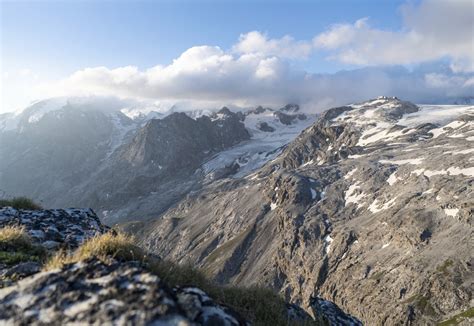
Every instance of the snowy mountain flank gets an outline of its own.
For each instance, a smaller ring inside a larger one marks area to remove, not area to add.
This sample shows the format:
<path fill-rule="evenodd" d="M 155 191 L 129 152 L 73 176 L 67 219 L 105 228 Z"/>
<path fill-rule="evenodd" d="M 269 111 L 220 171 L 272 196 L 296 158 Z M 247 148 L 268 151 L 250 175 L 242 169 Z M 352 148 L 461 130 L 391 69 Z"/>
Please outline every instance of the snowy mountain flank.
<path fill-rule="evenodd" d="M 105 225 L 116 224 L 134 235 L 147 251 L 175 262 L 198 267 L 221 285 L 263 285 L 280 293 L 286 300 L 315 316 L 323 316 L 334 325 L 418 325 L 430 325 L 449 320 L 466 325 L 472 322 L 474 275 L 473 271 L 474 173 L 474 105 L 417 105 L 392 97 L 380 97 L 368 101 L 330 109 L 318 115 L 303 113 L 297 105 L 290 104 L 278 109 L 260 107 L 241 111 L 228 109 L 181 112 L 176 109 L 124 107 L 114 102 L 56 99 L 37 103 L 16 115 L 0 115 L 0 190 L 11 196 L 26 195 L 49 207 L 92 207 Z M 74 278 L 74 269 L 63 271 Z M 105 267 L 96 265 L 99 274 Z"/>
<path fill-rule="evenodd" d="M 192 191 L 198 189 L 204 184 L 223 177 L 242 177 L 254 171 L 273 158 L 292 140 L 315 120 L 315 115 L 300 113 L 298 105 L 288 105 L 278 110 L 259 107 L 253 110 L 234 112 L 225 107 L 220 110 L 201 110 L 181 112 L 173 106 L 168 110 L 153 111 L 151 107 L 124 107 L 127 103 L 105 98 L 56 98 L 35 103 L 17 115 L 9 114 L 0 116 L 0 190 L 10 196 L 29 196 L 49 207 L 92 207 L 108 224 L 131 219 L 156 216 Z"/>

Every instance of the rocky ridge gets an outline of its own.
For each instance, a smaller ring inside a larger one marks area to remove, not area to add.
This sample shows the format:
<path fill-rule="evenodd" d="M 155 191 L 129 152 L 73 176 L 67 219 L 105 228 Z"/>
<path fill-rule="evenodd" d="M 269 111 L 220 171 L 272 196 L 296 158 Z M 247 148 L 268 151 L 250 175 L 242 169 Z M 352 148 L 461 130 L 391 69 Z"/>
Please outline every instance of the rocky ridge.
<path fill-rule="evenodd" d="M 468 106 L 418 106 L 395 98 L 381 97 L 363 103 L 327 110 L 319 120 L 285 148 L 282 153 L 254 173 L 243 178 L 218 180 L 187 197 L 158 218 L 145 222 L 143 228 L 135 230 L 149 250 L 179 262 L 186 262 L 200 266 L 221 283 L 244 284 L 264 284 L 282 292 L 288 300 L 302 305 L 308 311 L 318 310 L 322 301 L 314 298 L 329 299 L 370 325 L 419 324 L 433 324 L 460 314 L 468 315 L 472 305 L 473 273 L 472 250 L 473 218 L 474 214 L 472 144 L 474 139 L 473 108 Z"/>

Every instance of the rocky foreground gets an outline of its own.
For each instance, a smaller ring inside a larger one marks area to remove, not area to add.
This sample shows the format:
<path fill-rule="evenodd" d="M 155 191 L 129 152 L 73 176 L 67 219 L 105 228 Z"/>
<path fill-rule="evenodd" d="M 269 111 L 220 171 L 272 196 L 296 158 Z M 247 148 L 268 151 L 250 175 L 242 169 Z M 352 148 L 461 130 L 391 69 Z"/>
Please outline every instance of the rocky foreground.
<path fill-rule="evenodd" d="M 230 309 L 217 304 L 203 291 L 195 287 L 170 288 L 156 276 L 143 270 L 138 262 L 116 262 L 107 264 L 95 259 L 66 266 L 62 269 L 39 273 L 21 281 L 16 285 L 0 290 L 0 322 L 8 324 L 49 324 L 58 325 L 78 323 L 89 324 L 144 325 L 148 324 L 185 326 L 190 325 L 249 325 L 244 319 Z"/>
<path fill-rule="evenodd" d="M 103 225 L 91 209 L 41 210 L 24 210 L 8 207 L 0 209 L 0 278 L 3 289 L 0 289 L 0 324 L 11 325 L 77 324 L 156 325 L 248 325 L 253 323 L 230 307 L 216 302 L 203 290 L 189 283 L 171 287 L 156 274 L 148 269 L 142 258 L 123 261 L 113 255 L 105 260 L 92 257 L 76 262 L 66 263 L 58 268 L 44 267 L 44 262 L 59 249 L 69 252 L 73 251 L 92 238 L 110 232 L 109 228 Z M 322 300 L 315 300 L 317 322 L 298 306 L 290 304 L 284 306 L 285 324 L 294 325 L 316 325 L 325 321 L 333 324 L 360 325 L 359 321 L 340 310 L 335 304 Z M 10 227 L 22 227 L 31 243 L 9 240 L 5 235 L 5 230 Z M 242 290 L 242 296 L 250 294 Z M 269 314 L 279 313 L 270 310 Z M 235 298 L 239 301 L 246 298 Z"/>

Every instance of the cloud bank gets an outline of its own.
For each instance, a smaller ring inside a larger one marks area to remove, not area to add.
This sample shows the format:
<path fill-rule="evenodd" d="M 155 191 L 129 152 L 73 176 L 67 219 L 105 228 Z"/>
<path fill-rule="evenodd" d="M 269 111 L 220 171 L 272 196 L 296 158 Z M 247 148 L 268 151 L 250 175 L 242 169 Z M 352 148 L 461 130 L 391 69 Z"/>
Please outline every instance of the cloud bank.
<path fill-rule="evenodd" d="M 407 5 L 402 7 L 403 28 L 399 31 L 382 30 L 372 27 L 368 18 L 362 18 L 351 24 L 336 24 L 309 40 L 296 40 L 288 35 L 278 39 L 269 38 L 266 34 L 256 31 L 240 35 L 238 41 L 228 50 L 215 46 L 196 46 L 187 50 L 168 65 L 159 65 L 142 71 L 133 65 L 112 69 L 105 67 L 85 68 L 60 81 L 41 85 L 37 89 L 46 96 L 71 95 L 108 95 L 152 101 L 187 101 L 220 105 L 232 104 L 243 106 L 251 106 L 260 104 L 276 106 L 291 102 L 298 103 L 312 111 L 382 95 L 396 96 L 416 102 L 439 102 L 474 94 L 474 75 L 473 6 L 471 0 L 435 1 L 424 1 L 417 6 Z M 309 60 L 315 52 L 327 54 L 328 60 L 359 66 L 359 69 L 331 74 L 317 74 L 295 68 L 294 61 Z"/>
<path fill-rule="evenodd" d="M 422 2 L 418 7 L 411 5 L 406 5 L 401 8 L 404 28 L 400 31 L 387 31 L 371 27 L 368 18 L 361 18 L 353 24 L 337 24 L 315 37 L 313 41 L 315 48 L 330 50 L 331 58 L 346 63 L 359 65 L 396 64 L 410 64 L 446 58 L 452 60 L 451 68 L 455 72 L 474 72 L 474 3 L 470 0 L 461 0 L 443 1 L 432 0 Z"/>

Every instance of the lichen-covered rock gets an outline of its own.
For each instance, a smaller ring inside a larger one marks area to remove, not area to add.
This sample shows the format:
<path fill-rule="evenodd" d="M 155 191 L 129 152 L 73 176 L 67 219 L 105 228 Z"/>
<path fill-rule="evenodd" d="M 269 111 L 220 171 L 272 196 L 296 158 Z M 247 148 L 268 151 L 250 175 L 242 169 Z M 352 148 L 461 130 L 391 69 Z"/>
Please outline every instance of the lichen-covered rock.
<path fill-rule="evenodd" d="M 171 289 L 158 277 L 143 270 L 138 263 L 130 262 L 126 263 L 112 262 L 107 264 L 95 259 L 68 265 L 60 269 L 40 273 L 20 281 L 14 286 L 0 290 L 0 324 L 34 325 L 85 324 L 150 325 L 244 325 L 248 323 L 229 308 L 217 304 L 202 290 L 195 288 L 179 288 Z"/>
<path fill-rule="evenodd" d="M 24 226 L 34 243 L 40 245 L 49 250 L 53 250 L 61 248 L 75 249 L 87 239 L 107 232 L 110 228 L 102 224 L 92 209 L 57 209 L 29 210 L 15 209 L 10 207 L 0 208 L 0 228 L 7 226 Z"/>

